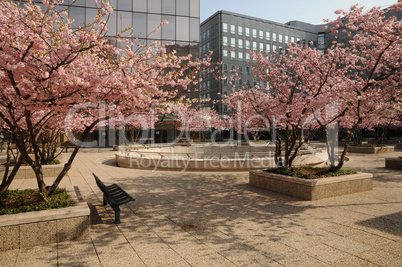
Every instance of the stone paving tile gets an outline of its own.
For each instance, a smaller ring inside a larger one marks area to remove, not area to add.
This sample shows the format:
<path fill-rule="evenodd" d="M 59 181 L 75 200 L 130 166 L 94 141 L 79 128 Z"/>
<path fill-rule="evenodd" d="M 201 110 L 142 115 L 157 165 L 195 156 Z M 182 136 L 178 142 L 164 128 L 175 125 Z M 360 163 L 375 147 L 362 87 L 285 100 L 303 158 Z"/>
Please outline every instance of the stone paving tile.
<path fill-rule="evenodd" d="M 27 248 L 20 249 L 17 260 L 14 267 L 24 267 L 28 266 L 37 267 L 57 266 L 57 244 L 50 244 L 50 245 Z"/>
<path fill-rule="evenodd" d="M 378 267 L 379 265 L 373 263 L 366 260 L 364 260 L 355 256 L 345 256 L 345 257 L 338 260 L 333 263 L 333 266 L 339 266 L 358 267 L 363 267 L 361 266 L 370 267 Z"/>
<path fill-rule="evenodd" d="M 63 242 L 58 244 L 58 265 L 61 266 L 102 266 L 96 253 L 95 248 L 91 240 L 83 240 L 79 242 Z"/>
<path fill-rule="evenodd" d="M 394 267 L 393 266 L 397 267 L 401 266 L 402 260 L 402 256 L 401 254 L 397 255 L 388 253 L 384 251 L 378 250 L 370 250 L 361 253 L 357 256 L 380 266 Z"/>
<path fill-rule="evenodd" d="M 15 250 L 1 251 L 0 252 L 0 266 L 14 266 L 15 263 L 17 259 L 19 251 L 19 249 L 13 249 Z"/>

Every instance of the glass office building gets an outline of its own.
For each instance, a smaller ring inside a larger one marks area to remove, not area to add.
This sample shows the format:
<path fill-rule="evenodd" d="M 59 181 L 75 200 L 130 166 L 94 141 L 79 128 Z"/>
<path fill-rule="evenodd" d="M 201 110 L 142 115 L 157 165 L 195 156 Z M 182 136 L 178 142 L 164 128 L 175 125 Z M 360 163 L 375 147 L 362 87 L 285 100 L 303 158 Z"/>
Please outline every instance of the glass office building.
<path fill-rule="evenodd" d="M 171 49 L 176 49 L 181 55 L 190 54 L 198 56 L 199 46 L 200 6 L 200 0 L 109 0 L 110 4 L 114 7 L 114 12 L 109 16 L 107 27 L 108 29 L 107 34 L 111 39 L 118 33 L 131 26 L 133 26 L 134 37 L 138 37 L 140 42 L 159 41 L 166 43 L 171 41 L 175 44 Z M 73 28 L 92 21 L 97 14 L 97 8 L 94 0 L 65 0 L 61 7 L 62 9 L 68 7 L 69 17 L 74 17 Z M 159 31 L 153 34 L 153 30 L 165 20 L 170 22 Z M 129 37 L 129 33 L 122 36 Z M 40 0 L 35 2 L 41 3 Z"/>

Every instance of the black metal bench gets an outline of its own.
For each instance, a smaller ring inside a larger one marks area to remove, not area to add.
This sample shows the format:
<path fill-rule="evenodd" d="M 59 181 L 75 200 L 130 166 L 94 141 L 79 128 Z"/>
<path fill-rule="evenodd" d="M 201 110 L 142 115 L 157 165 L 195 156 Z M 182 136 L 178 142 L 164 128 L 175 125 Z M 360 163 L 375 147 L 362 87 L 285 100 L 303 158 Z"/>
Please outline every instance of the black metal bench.
<path fill-rule="evenodd" d="M 100 189 L 103 193 L 103 205 L 109 204 L 115 212 L 115 224 L 120 223 L 120 208 L 119 206 L 129 202 L 131 201 L 135 201 L 136 200 L 132 197 L 121 188 L 118 185 L 114 184 L 107 186 L 93 173 L 94 176 L 97 184 Z"/>

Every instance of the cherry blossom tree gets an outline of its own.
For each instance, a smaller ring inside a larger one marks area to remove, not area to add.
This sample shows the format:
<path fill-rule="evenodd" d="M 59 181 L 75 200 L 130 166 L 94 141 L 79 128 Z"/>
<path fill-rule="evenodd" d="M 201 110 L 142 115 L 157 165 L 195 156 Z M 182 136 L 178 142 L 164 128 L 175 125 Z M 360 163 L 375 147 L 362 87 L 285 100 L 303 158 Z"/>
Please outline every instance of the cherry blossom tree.
<path fill-rule="evenodd" d="M 30 0 L 22 8 L 17 3 L 3 0 L 0 4 L 0 120 L 11 133 L 12 139 L 21 155 L 11 173 L 4 176 L 0 191 L 4 192 L 10 185 L 18 168 L 25 160 L 35 172 L 39 190 L 51 195 L 69 169 L 84 139 L 98 124 L 111 118 L 124 118 L 138 112 L 146 112 L 159 104 L 176 96 L 176 90 L 161 90 L 165 87 L 187 89 L 190 83 L 194 82 L 200 62 L 191 60 L 191 55 L 180 57 L 174 52 L 167 53 L 165 47 L 157 42 L 144 46 L 136 42 L 136 38 L 117 38 L 118 46 L 104 35 L 107 30 L 106 23 L 108 15 L 114 11 L 108 2 L 96 0 L 99 7 L 98 13 L 93 22 L 76 29 L 71 28 L 72 18 L 65 18 L 67 12 L 56 10 L 57 1 L 42 1 L 47 8 L 44 12 Z M 45 129 L 62 129 L 66 131 L 79 130 L 78 143 L 63 169 L 50 187 L 46 185 L 43 178 L 41 153 L 38 138 Z M 33 156 L 28 155 L 28 143 L 33 151 Z"/>
<path fill-rule="evenodd" d="M 362 125 L 367 124 L 375 118 L 384 118 L 384 113 L 394 114 L 394 110 L 401 105 L 400 79 L 401 75 L 401 21 L 392 16 L 386 16 L 389 11 L 402 11 L 402 1 L 400 0 L 387 11 L 376 7 L 366 12 L 355 4 L 349 12 L 337 11 L 340 16 L 333 24 L 332 32 L 345 31 L 351 38 L 347 45 L 336 43 L 323 54 L 317 50 L 296 44 L 289 44 L 285 51 L 272 53 L 267 57 L 262 54 L 253 54 L 255 62 L 254 71 L 260 80 L 269 83 L 266 93 L 255 89 L 236 92 L 228 101 L 233 109 L 237 111 L 235 115 L 240 122 L 240 129 L 248 124 L 255 128 L 263 127 L 273 129 L 278 128 L 282 131 L 272 131 L 276 142 L 276 163 L 281 167 L 289 168 L 302 145 L 304 129 L 320 127 L 324 129 L 335 129 L 339 126 L 348 129 L 344 147 L 339 162 L 336 160 L 333 145 L 338 135 L 330 130 L 327 140 L 331 169 L 340 169 L 343 165 L 349 143 L 355 129 Z M 284 151 L 282 159 L 282 144 Z"/>

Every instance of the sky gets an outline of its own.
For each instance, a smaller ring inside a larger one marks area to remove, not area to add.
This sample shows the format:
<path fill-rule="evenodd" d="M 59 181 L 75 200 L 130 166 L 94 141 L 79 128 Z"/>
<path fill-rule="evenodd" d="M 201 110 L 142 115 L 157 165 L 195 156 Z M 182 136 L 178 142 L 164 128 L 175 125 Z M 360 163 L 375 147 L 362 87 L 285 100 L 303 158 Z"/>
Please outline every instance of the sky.
<path fill-rule="evenodd" d="M 361 6 L 365 6 L 366 9 L 375 6 L 387 7 L 397 2 L 397 0 L 200 0 L 201 10 L 200 18 L 202 22 L 219 10 L 223 10 L 259 18 L 281 23 L 285 23 L 292 20 L 297 20 L 313 24 L 324 24 L 323 19 L 328 19 L 333 20 L 337 18 L 333 11 L 340 9 L 349 10 L 351 5 L 358 4 Z"/>

